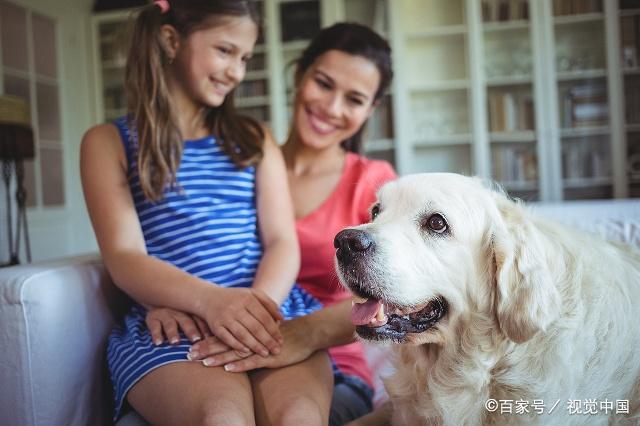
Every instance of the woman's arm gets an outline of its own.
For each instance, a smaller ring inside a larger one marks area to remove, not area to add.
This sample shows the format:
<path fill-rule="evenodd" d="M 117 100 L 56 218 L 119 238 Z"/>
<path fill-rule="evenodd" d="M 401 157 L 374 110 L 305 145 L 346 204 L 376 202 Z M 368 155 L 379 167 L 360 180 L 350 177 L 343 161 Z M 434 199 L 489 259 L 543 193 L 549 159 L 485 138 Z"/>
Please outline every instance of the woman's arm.
<path fill-rule="evenodd" d="M 264 156 L 256 170 L 257 211 L 260 236 L 263 247 L 263 255 L 256 274 L 253 287 L 263 291 L 279 304 L 285 300 L 294 283 L 300 267 L 300 253 L 295 228 L 295 223 L 287 179 L 285 165 L 280 150 L 274 141 L 269 131 L 265 128 Z"/>
<path fill-rule="evenodd" d="M 280 335 L 275 319 L 281 318 L 276 306 L 265 294 L 247 289 L 227 289 L 212 285 L 170 264 L 148 255 L 139 221 L 128 185 L 125 153 L 117 129 L 112 125 L 102 125 L 90 129 L 84 136 L 81 147 L 81 175 L 85 199 L 104 263 L 115 283 L 135 300 L 147 306 L 167 307 L 194 314 L 204 319 L 215 334 L 237 350 L 247 346 L 259 353 L 265 352 L 261 342 L 272 351 L 280 345 L 275 341 Z M 257 317 L 263 330 L 257 341 L 242 324 L 256 322 Z"/>
<path fill-rule="evenodd" d="M 260 368 L 278 368 L 294 364 L 305 360 L 316 351 L 353 342 L 355 338 L 355 328 L 350 321 L 351 299 L 341 302 L 304 316 L 283 322 L 280 327 L 284 340 L 280 353 L 266 358 L 254 355 L 234 351 L 214 337 L 205 339 L 193 345 L 190 354 L 191 359 L 205 361 L 207 366 L 217 366 L 224 365 L 227 371 L 242 372 Z"/>

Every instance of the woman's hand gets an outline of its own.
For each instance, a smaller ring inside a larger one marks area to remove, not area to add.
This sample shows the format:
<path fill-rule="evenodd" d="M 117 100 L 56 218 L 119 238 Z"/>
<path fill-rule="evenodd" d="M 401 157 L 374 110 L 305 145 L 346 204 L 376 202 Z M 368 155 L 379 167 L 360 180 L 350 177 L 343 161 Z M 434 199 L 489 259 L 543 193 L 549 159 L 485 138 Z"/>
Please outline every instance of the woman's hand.
<path fill-rule="evenodd" d="M 220 342 L 241 353 L 253 352 L 264 357 L 279 353 L 282 342 L 282 336 L 277 323 L 283 318 L 275 302 L 262 291 L 252 288 L 226 288 L 216 287 L 216 292 L 209 292 L 207 297 L 202 306 L 202 315 L 213 334 Z"/>
<path fill-rule="evenodd" d="M 160 345 L 166 340 L 171 344 L 178 344 L 180 340 L 179 332 L 182 331 L 190 341 L 194 343 L 211 335 L 209 328 L 205 322 L 201 318 L 184 313 L 180 311 L 168 308 L 153 308 L 148 311 L 145 321 L 155 345 Z"/>
<path fill-rule="evenodd" d="M 259 356 L 254 353 L 234 350 L 215 338 L 208 338 L 194 344 L 191 349 L 189 358 L 193 360 L 202 360 L 206 366 L 219 366 L 224 365 L 225 370 L 235 372 L 243 372 L 259 368 L 278 368 L 298 363 L 310 357 L 316 350 L 312 344 L 307 321 L 307 317 L 300 317 L 292 320 L 284 321 L 280 326 L 284 341 L 280 353 L 265 357 Z"/>

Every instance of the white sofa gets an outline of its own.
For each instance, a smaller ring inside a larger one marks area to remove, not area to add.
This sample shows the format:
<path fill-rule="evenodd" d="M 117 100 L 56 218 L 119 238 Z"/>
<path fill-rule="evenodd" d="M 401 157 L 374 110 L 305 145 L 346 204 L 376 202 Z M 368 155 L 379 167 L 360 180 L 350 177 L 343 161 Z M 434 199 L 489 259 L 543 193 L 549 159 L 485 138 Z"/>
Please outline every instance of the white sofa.
<path fill-rule="evenodd" d="M 111 387 L 107 375 L 104 351 L 106 338 L 114 322 L 126 308 L 126 300 L 111 282 L 98 256 L 92 255 L 51 262 L 0 269 L 0 384 L 0 425 L 94 425 L 111 424 Z M 568 202 L 558 204 L 539 204 L 534 207 L 541 214 L 614 240 L 625 241 L 640 247 L 640 200 Z M 377 374 L 384 374 L 389 368 L 384 350 L 369 347 L 368 356 Z M 384 392 L 378 392 L 376 399 L 384 398 Z"/>

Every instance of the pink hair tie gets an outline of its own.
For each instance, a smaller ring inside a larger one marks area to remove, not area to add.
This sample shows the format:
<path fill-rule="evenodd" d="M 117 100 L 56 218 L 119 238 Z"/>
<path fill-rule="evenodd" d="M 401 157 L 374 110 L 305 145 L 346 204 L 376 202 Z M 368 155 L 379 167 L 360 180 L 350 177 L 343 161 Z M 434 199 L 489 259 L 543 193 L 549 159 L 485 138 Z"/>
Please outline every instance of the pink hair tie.
<path fill-rule="evenodd" d="M 168 0 L 154 0 L 154 5 L 158 6 L 160 9 L 162 14 L 163 14 L 169 11 L 170 7 L 170 5 Z"/>

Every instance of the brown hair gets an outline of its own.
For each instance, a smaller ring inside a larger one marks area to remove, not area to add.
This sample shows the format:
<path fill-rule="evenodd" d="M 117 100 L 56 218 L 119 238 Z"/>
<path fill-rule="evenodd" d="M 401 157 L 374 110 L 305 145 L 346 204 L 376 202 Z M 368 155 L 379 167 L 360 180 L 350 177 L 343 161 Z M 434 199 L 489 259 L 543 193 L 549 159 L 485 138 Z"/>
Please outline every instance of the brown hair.
<path fill-rule="evenodd" d="M 348 22 L 342 22 L 323 29 L 318 33 L 295 62 L 295 72 L 296 78 L 300 78 L 318 57 L 330 50 L 338 50 L 352 55 L 364 57 L 376 65 L 380 75 L 380 81 L 379 86 L 374 96 L 374 102 L 380 100 L 389 86 L 393 77 L 391 49 L 387 41 L 370 28 L 360 24 Z M 362 147 L 362 135 L 367 122 L 352 136 L 340 144 L 344 150 L 359 153 Z"/>
<path fill-rule="evenodd" d="M 170 61 L 161 38 L 160 28 L 166 24 L 172 25 L 184 38 L 196 31 L 214 25 L 210 18 L 230 16 L 239 17 L 249 16 L 259 27 L 259 18 L 251 0 L 170 0 L 170 9 L 163 13 L 159 6 L 151 4 L 141 9 L 134 25 L 125 73 L 125 83 L 128 113 L 132 115 L 138 134 L 139 147 L 137 157 L 137 168 L 141 187 L 147 199 L 154 201 L 162 200 L 165 186 L 175 187 L 177 171 L 182 157 L 182 139 L 171 104 L 165 74 Z M 232 90 L 225 98 L 220 107 L 210 109 L 206 117 L 206 124 L 224 151 L 239 168 L 256 164 L 262 157 L 262 146 L 265 135 L 261 125 L 253 119 L 238 114 L 234 107 Z"/>

